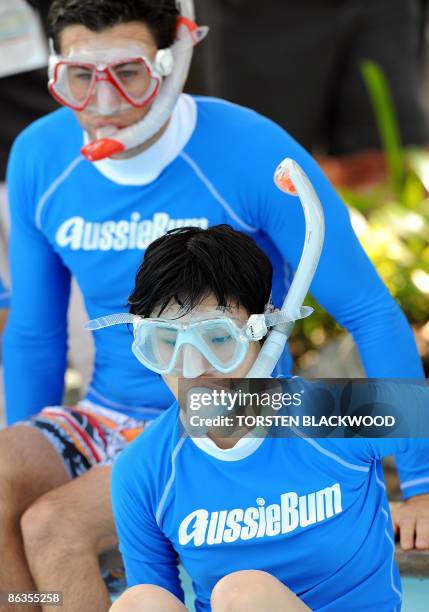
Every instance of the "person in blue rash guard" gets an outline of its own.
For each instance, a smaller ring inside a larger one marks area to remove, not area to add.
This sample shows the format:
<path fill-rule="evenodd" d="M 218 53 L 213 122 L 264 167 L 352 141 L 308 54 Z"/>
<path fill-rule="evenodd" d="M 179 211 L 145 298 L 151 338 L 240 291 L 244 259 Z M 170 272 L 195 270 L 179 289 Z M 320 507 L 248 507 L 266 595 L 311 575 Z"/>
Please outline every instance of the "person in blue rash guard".
<path fill-rule="evenodd" d="M 174 612 L 185 611 L 177 564 L 179 558 L 192 580 L 196 596 L 196 612 L 313 610 L 327 612 L 390 612 L 401 608 L 401 585 L 394 557 L 393 531 L 379 459 L 391 454 L 419 450 L 429 455 L 429 440 L 344 438 L 334 439 L 251 437 L 251 431 L 243 429 L 228 437 L 224 428 L 209 427 L 205 436 L 197 437 L 182 428 L 177 401 L 121 454 L 114 466 L 112 480 L 112 503 L 129 589 L 112 607 L 112 612 L 135 610 Z M 192 228 L 173 231 L 149 246 L 130 299 L 134 330 L 133 352 L 143 364 L 163 372 L 163 379 L 177 398 L 179 376 L 193 377 L 192 389 L 211 388 L 210 380 L 228 378 L 243 378 L 259 355 L 260 342 L 247 340 L 247 352 L 239 360 L 233 356 L 244 337 L 235 334 L 233 324 L 243 331 L 252 322 L 249 315 L 270 312 L 271 263 L 249 237 L 224 225 L 204 230 Z M 429 458 L 414 471 L 415 488 L 410 487 L 409 495 L 429 490 L 427 480 L 422 489 L 416 483 L 429 467 Z M 427 409 L 427 387 L 413 388 L 412 400 Z M 295 389 L 310 389 L 311 382 L 303 381 Z M 243 253 L 243 266 L 236 267 L 238 254 Z"/>
<path fill-rule="evenodd" d="M 65 608 L 84 609 L 86 597 L 105 610 L 110 602 L 98 571 L 97 554 L 116 542 L 109 495 L 111 463 L 133 435 L 169 407 L 173 397 L 156 374 L 140 367 L 129 351 L 130 337 L 127 329 L 113 328 L 95 337 L 96 348 L 93 379 L 83 404 L 70 408 L 62 406 L 66 360 L 67 334 L 66 318 L 71 274 L 78 280 L 90 318 L 123 310 L 132 284 L 129 270 L 136 269 L 148 245 L 171 228 L 193 225 L 202 228 L 226 222 L 254 237 L 274 263 L 274 304 L 280 304 L 298 262 L 304 236 L 304 219 L 294 199 L 281 195 L 271 182 L 274 168 L 286 155 L 296 159 L 311 179 L 324 205 L 327 229 L 324 250 L 311 291 L 324 307 L 354 335 L 368 376 L 423 376 L 411 329 L 369 261 L 352 230 L 347 210 L 312 158 L 282 129 L 258 114 L 220 100 L 174 94 L 170 115 L 166 117 L 164 103 L 177 67 L 186 72 L 182 54 L 177 53 L 172 73 L 172 42 L 187 46 L 184 27 L 193 41 L 199 34 L 187 20 L 183 26 L 174 0 L 56 0 L 51 4 L 50 25 L 54 46 L 50 64 L 50 89 L 66 107 L 35 122 L 16 139 L 7 168 L 11 223 L 10 258 L 13 298 L 3 349 L 8 424 L 15 425 L 0 433 L 0 487 L 6 504 L 0 504 L 0 541 L 7 541 L 0 566 L 0 590 L 20 592 L 49 589 L 51 584 L 64 591 Z M 412 530 L 402 529 L 404 546 L 427 546 L 422 515 L 427 511 L 420 500 L 403 506 Z M 425 462 L 417 455 L 401 462 L 403 480 L 408 485 L 414 466 Z M 148 135 L 155 107 L 164 121 L 156 132 Z M 287 352 L 280 368 L 286 375 L 292 366 Z M 136 144 L 131 142 L 135 135 L 143 138 Z"/>

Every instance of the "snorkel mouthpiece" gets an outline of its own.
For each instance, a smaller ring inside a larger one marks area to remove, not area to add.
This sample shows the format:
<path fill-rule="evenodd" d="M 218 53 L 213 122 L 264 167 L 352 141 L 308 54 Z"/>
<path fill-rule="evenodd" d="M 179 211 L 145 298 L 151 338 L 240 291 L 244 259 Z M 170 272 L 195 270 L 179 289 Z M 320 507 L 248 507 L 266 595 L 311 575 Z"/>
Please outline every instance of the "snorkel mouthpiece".
<path fill-rule="evenodd" d="M 120 142 L 110 138 L 102 138 L 91 142 L 81 148 L 81 152 L 85 158 L 92 162 L 101 160 L 107 157 L 111 157 L 124 151 L 126 146 Z"/>

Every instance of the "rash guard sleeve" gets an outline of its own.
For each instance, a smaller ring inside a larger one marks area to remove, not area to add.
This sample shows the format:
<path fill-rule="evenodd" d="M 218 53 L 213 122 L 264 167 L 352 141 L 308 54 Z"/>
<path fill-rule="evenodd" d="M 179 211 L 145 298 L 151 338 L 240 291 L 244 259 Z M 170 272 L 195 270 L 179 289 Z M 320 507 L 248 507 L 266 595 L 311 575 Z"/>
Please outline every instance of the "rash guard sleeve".
<path fill-rule="evenodd" d="M 429 438 L 420 437 L 416 438 L 410 437 L 414 435 L 423 436 L 427 434 L 429 421 L 429 387 L 423 382 L 417 384 L 413 383 L 389 381 L 372 381 L 342 388 L 336 385 L 330 385 L 323 382 L 300 379 L 299 385 L 305 390 L 305 405 L 310 414 L 317 414 L 318 407 L 322 407 L 322 413 L 326 414 L 330 407 L 339 414 L 354 416 L 365 413 L 370 406 L 376 407 L 374 415 L 386 413 L 398 420 L 399 427 L 392 430 L 391 437 L 383 437 L 388 430 L 380 430 L 380 438 L 355 437 L 349 438 L 347 444 L 345 439 L 337 438 L 332 439 L 328 442 L 334 445 L 340 455 L 350 448 L 352 454 L 351 461 L 357 458 L 367 464 L 390 455 L 395 455 L 404 499 L 420 494 L 429 493 Z M 324 401 L 320 391 L 327 393 L 333 402 L 329 404 Z M 395 439 L 395 431 L 404 437 Z M 364 428 L 358 435 L 365 435 Z"/>
<path fill-rule="evenodd" d="M 381 458 L 390 454 L 394 454 L 400 480 L 400 487 L 405 500 L 416 495 L 429 493 L 429 438 L 411 439 L 374 439 L 369 444 L 371 450 L 375 453 L 377 458 Z M 398 406 L 404 411 L 408 408 L 414 420 L 418 417 L 422 433 L 427 431 L 429 404 L 429 388 L 422 385 L 390 384 L 380 386 L 389 405 Z"/>
<path fill-rule="evenodd" d="M 150 484 L 151 465 L 146 465 L 144 470 L 136 468 L 136 462 L 133 453 L 124 451 L 114 465 L 111 488 L 112 496 L 113 511 L 126 573 L 127 583 L 129 587 L 140 584 L 150 584 L 159 586 L 171 592 L 183 602 L 184 596 L 179 577 L 177 554 L 170 542 L 162 532 L 155 519 L 155 511 L 152 506 L 156 497 L 154 489 Z"/>
<path fill-rule="evenodd" d="M 405 500 L 416 495 L 429 493 L 429 439 L 391 439 L 373 439 L 365 441 L 365 449 L 368 456 L 377 459 L 381 459 L 390 455 L 395 455 L 396 463 L 401 463 L 402 458 L 412 455 L 413 460 L 409 462 L 407 468 L 403 467 L 399 470 L 401 479 L 401 489 Z M 420 457 L 421 461 L 415 460 Z"/>
<path fill-rule="evenodd" d="M 10 262 L 12 297 L 10 314 L 3 341 L 3 353 L 6 399 L 7 420 L 9 424 L 27 418 L 45 406 L 61 403 L 63 393 L 67 346 L 67 310 L 70 288 L 70 274 L 40 229 L 36 226 L 35 215 L 37 204 L 37 182 L 35 178 L 34 166 L 37 162 L 33 151 L 28 151 L 19 137 L 11 152 L 7 176 L 11 224 L 10 245 Z"/>

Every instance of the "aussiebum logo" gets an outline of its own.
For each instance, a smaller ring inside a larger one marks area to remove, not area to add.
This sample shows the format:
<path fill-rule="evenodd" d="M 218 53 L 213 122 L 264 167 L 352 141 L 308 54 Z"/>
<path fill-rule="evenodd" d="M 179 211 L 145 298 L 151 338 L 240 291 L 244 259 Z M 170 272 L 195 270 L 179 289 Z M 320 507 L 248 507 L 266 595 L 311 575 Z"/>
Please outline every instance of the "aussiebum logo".
<path fill-rule="evenodd" d="M 56 242 L 61 247 L 69 247 L 73 250 L 79 250 L 90 251 L 94 250 L 105 251 L 113 250 L 118 251 L 138 249 L 145 250 L 150 243 L 172 229 L 188 226 L 194 226 L 204 229 L 208 228 L 208 218 L 173 219 L 166 213 L 161 212 L 154 214 L 152 220 L 141 220 L 141 214 L 133 211 L 129 221 L 125 220 L 116 221 L 110 220 L 101 223 L 95 222 L 90 222 L 79 216 L 69 218 L 61 224 L 56 233 Z"/>
<path fill-rule="evenodd" d="M 265 505 L 265 500 L 261 498 L 256 499 L 257 507 L 250 507 L 244 510 L 240 508 L 218 511 L 210 513 L 204 509 L 199 509 L 189 514 L 181 523 L 179 529 L 179 543 L 185 546 L 192 542 L 196 546 L 200 546 L 205 543 L 209 545 L 234 542 L 238 540 L 248 540 L 267 536 L 271 537 L 291 532 L 300 527 L 306 527 L 320 522 L 342 512 L 341 488 L 338 482 L 332 486 L 307 495 L 298 496 L 296 492 L 288 492 L 281 495 L 279 504 Z"/>

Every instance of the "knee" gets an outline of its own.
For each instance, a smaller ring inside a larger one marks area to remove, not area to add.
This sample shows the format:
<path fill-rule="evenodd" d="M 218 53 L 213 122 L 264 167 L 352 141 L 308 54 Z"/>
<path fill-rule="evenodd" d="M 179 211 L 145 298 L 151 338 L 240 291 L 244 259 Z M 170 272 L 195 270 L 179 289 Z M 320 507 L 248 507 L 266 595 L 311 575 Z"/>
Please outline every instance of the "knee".
<path fill-rule="evenodd" d="M 53 534 L 56 531 L 55 522 L 60 516 L 55 516 L 54 507 L 42 497 L 34 502 L 23 514 L 21 518 L 21 530 L 26 550 L 30 552 L 39 550 L 42 551 L 52 542 Z"/>
<path fill-rule="evenodd" d="M 219 612 L 239 612 L 254 609 L 255 602 L 266 600 L 266 595 L 271 592 L 274 583 L 278 583 L 277 579 L 270 574 L 266 572 L 258 570 L 243 570 L 228 574 L 218 581 L 213 590 L 211 596 L 211 602 L 212 608 Z"/>
<path fill-rule="evenodd" d="M 146 584 L 144 585 L 139 585 L 129 588 L 113 605 L 110 609 L 110 612 L 139 612 L 143 609 L 149 612 L 181 612 L 187 610 L 180 601 L 172 594 L 163 588 L 155 585 Z"/>
<path fill-rule="evenodd" d="M 54 549 L 59 556 L 62 552 L 68 555 L 74 552 L 82 552 L 85 547 L 85 540 L 79 532 L 79 515 L 71 517 L 67 507 L 61 506 L 48 495 L 39 498 L 24 512 L 21 518 L 21 531 L 27 556 L 34 559 L 43 559 L 44 552 L 49 549 Z"/>

